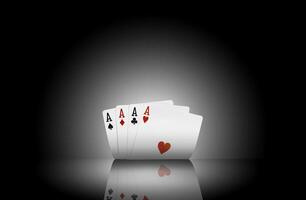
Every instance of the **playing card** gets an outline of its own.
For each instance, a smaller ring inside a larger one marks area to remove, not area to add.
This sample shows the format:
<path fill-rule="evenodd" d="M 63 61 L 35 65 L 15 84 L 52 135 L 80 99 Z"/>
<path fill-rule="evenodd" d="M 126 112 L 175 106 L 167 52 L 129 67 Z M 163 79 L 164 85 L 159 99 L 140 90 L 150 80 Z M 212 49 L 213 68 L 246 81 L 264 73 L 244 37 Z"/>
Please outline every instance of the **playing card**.
<path fill-rule="evenodd" d="M 104 110 L 102 113 L 104 121 L 105 128 L 108 141 L 113 157 L 116 158 L 118 155 L 118 151 L 117 134 L 116 128 L 115 113 L 115 109 L 107 109 L 109 110 Z"/>
<path fill-rule="evenodd" d="M 128 154 L 131 152 L 134 141 L 137 133 L 138 125 L 140 123 L 142 123 L 142 117 L 143 107 L 146 105 L 160 105 L 164 106 L 164 105 L 168 106 L 173 105 L 173 101 L 172 100 L 168 100 L 166 101 L 161 101 L 151 102 L 144 104 L 145 103 L 135 104 L 131 104 L 129 107 L 128 118 L 129 116 L 128 125 L 128 143 L 127 141 L 128 147 Z"/>
<path fill-rule="evenodd" d="M 200 187 L 192 163 L 189 161 L 164 161 L 157 160 L 153 161 L 122 161 L 114 162 L 111 172 L 112 174 L 114 169 L 119 169 L 119 180 L 125 180 L 125 184 L 120 184 L 119 194 L 120 199 L 142 200 L 161 199 L 177 200 L 194 199 L 202 199 Z"/>
<path fill-rule="evenodd" d="M 151 120 L 145 125 L 139 126 L 137 135 L 133 149 L 133 152 L 130 156 L 130 158 L 135 159 L 188 159 L 191 155 L 195 148 L 200 130 L 202 121 L 202 116 L 171 110 L 166 111 L 166 113 L 164 108 L 155 117 L 151 117 Z"/>
<path fill-rule="evenodd" d="M 116 107 L 116 115 L 115 120 L 116 118 L 117 131 L 118 139 L 117 137 L 118 143 L 118 149 L 119 157 L 124 159 L 125 157 L 126 159 L 127 151 L 127 145 L 128 131 L 127 133 L 128 127 L 128 115 L 129 105 L 120 105 Z"/>
<path fill-rule="evenodd" d="M 151 103 L 146 103 L 142 104 L 137 107 L 140 114 L 138 119 L 138 124 L 136 129 L 134 128 L 132 133 L 129 129 L 128 133 L 129 137 L 128 138 L 128 152 L 129 150 L 128 156 L 129 158 L 129 156 L 133 150 L 134 144 L 135 144 L 135 140 L 138 134 L 138 132 L 139 127 L 146 126 L 146 124 L 151 123 L 148 121 L 161 113 L 163 113 L 174 109 L 178 111 L 179 112 L 189 112 L 189 107 L 183 106 L 174 106 L 168 103 L 162 102 L 163 103 L 157 102 L 153 102 Z M 141 131 L 139 134 L 142 134 Z"/>

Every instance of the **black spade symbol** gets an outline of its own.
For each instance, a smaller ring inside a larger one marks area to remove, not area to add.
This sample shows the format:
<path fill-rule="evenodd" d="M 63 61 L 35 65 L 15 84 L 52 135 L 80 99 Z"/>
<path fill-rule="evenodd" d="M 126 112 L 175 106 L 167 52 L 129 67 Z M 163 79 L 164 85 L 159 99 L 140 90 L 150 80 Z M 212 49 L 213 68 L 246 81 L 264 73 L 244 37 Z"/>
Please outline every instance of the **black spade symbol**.
<path fill-rule="evenodd" d="M 130 122 L 133 123 L 135 125 L 137 122 L 136 118 L 132 118 L 134 119 Z"/>
<path fill-rule="evenodd" d="M 110 124 L 108 125 L 108 129 L 112 130 L 113 126 L 114 125 Z"/>

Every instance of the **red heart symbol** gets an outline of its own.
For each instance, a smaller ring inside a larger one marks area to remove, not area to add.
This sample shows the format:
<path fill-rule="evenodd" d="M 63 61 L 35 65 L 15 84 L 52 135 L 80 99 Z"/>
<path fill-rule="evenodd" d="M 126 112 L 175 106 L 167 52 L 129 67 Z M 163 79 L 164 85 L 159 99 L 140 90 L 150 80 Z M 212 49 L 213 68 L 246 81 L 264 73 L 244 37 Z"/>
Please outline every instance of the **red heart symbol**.
<path fill-rule="evenodd" d="M 169 176 L 171 174 L 171 170 L 165 166 L 163 165 L 161 165 L 158 171 L 159 176 L 161 177 L 165 176 Z"/>
<path fill-rule="evenodd" d="M 161 154 L 165 153 L 166 152 L 170 149 L 171 146 L 170 143 L 165 143 L 162 141 L 161 140 L 158 144 L 158 148 Z"/>
<path fill-rule="evenodd" d="M 149 118 L 147 116 L 143 116 L 143 120 L 145 124 Z"/>

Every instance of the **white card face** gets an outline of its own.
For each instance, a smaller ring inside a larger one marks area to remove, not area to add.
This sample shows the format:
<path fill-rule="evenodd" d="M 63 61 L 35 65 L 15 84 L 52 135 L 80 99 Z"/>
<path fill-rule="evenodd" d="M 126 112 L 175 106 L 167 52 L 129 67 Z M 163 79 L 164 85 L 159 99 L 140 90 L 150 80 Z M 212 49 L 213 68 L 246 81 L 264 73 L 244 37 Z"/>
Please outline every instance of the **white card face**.
<path fill-rule="evenodd" d="M 118 147 L 119 157 L 122 158 L 126 158 L 127 152 L 127 145 L 128 131 L 127 133 L 128 127 L 128 115 L 129 105 L 120 105 L 116 107 L 116 116 L 115 116 L 117 128 L 118 142 Z"/>
<path fill-rule="evenodd" d="M 139 127 L 144 126 L 146 126 L 146 124 L 150 123 L 150 119 L 155 118 L 155 116 L 157 116 L 163 113 L 168 113 L 169 110 L 173 110 L 174 109 L 180 112 L 189 112 L 189 107 L 183 106 L 179 106 L 166 104 L 152 103 L 144 103 L 146 104 L 142 104 L 140 108 L 139 107 L 141 116 L 140 114 L 141 119 L 138 125 Z"/>
<path fill-rule="evenodd" d="M 139 103 L 141 104 L 131 104 L 129 107 L 128 118 L 129 116 L 128 127 L 128 149 L 128 154 L 131 152 L 135 138 L 136 136 L 139 123 L 142 123 L 142 114 L 141 114 L 143 111 L 144 103 Z M 173 101 L 172 100 L 169 100 L 165 101 L 158 101 L 154 102 L 146 103 L 146 105 L 164 105 L 168 106 L 173 105 Z"/>
<path fill-rule="evenodd" d="M 119 180 L 123 180 L 123 184 L 119 184 L 118 192 L 120 199 L 137 199 L 135 200 L 167 199 L 171 200 L 202 199 L 200 187 L 192 163 L 189 161 L 141 161 L 121 162 L 114 162 L 114 168 L 118 168 L 120 172 L 119 175 Z M 111 173 L 113 173 L 113 169 L 112 167 Z"/>
<path fill-rule="evenodd" d="M 150 119 L 151 121 L 145 125 L 139 126 L 138 131 L 137 138 L 136 136 L 133 152 L 130 157 L 133 159 L 188 159 L 194 151 L 196 145 L 200 130 L 202 121 L 202 116 L 182 112 L 174 110 L 169 110 L 165 113 L 164 110 L 155 116 Z"/>
<path fill-rule="evenodd" d="M 105 128 L 108 141 L 113 157 L 115 158 L 118 156 L 118 152 L 117 133 L 116 128 L 115 113 L 115 109 L 107 109 L 109 110 L 104 110 L 102 113 L 104 121 Z"/>
<path fill-rule="evenodd" d="M 176 111 L 185 113 L 189 113 L 189 109 L 190 111 L 189 107 L 185 106 L 181 106 L 175 105 L 173 107 Z"/>
<path fill-rule="evenodd" d="M 172 108 L 176 106 L 171 105 L 168 103 L 145 103 L 140 106 L 139 105 L 140 115 L 140 119 L 138 125 L 136 135 L 135 133 L 133 137 L 130 141 L 129 139 L 130 147 L 128 157 L 132 152 L 134 148 L 136 138 L 137 138 L 139 127 L 146 126 L 151 120 L 151 118 L 153 118 L 159 114 L 168 110 L 174 109 Z M 182 112 L 187 110 L 187 107 L 185 107 L 177 106 Z"/>
<path fill-rule="evenodd" d="M 130 156 L 132 153 L 134 149 L 135 143 L 138 133 L 141 134 L 142 134 L 142 132 L 138 130 L 142 130 L 144 126 L 145 127 L 150 123 L 152 123 L 148 120 L 152 118 L 154 119 L 157 116 L 164 114 L 162 113 L 166 114 L 170 113 L 170 111 L 176 110 L 177 112 L 188 113 L 189 111 L 189 107 L 183 106 L 169 105 L 161 104 L 155 103 L 157 104 L 151 103 L 147 103 L 140 105 L 139 108 L 141 114 L 139 124 L 138 122 L 137 132 L 132 140 L 130 138 L 129 143 L 130 144 L 128 157 L 130 158 Z"/>

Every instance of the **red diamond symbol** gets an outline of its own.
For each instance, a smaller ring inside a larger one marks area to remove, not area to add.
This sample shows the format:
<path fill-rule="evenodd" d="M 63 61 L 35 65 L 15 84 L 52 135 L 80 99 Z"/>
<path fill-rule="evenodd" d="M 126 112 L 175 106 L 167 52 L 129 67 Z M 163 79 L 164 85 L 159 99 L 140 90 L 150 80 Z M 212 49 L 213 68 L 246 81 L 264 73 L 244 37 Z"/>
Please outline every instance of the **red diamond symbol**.
<path fill-rule="evenodd" d="M 120 123 L 122 126 L 123 126 L 125 122 L 123 121 L 125 120 L 121 120 Z"/>
<path fill-rule="evenodd" d="M 122 199 L 126 196 L 122 193 L 120 195 L 121 200 Z"/>

